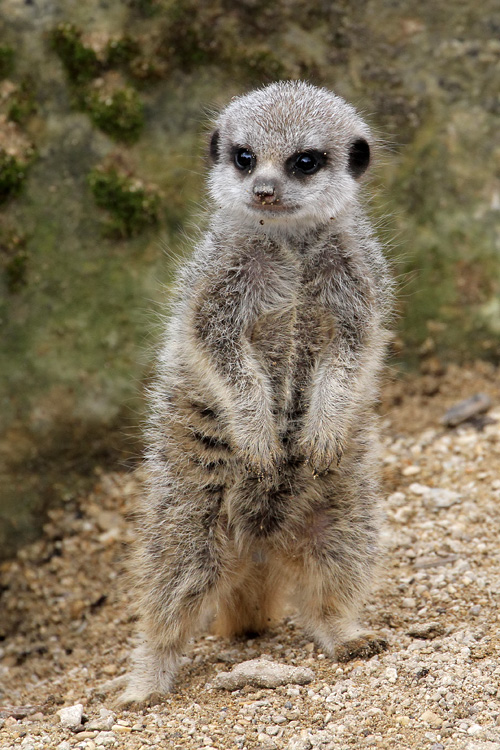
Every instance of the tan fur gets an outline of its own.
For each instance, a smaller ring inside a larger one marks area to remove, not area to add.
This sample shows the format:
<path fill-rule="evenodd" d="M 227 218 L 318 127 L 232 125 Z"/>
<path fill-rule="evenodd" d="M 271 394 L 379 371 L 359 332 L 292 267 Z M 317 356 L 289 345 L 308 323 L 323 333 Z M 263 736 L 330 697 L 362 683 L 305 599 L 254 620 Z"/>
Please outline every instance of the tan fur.
<path fill-rule="evenodd" d="M 197 629 L 213 620 L 222 633 L 261 631 L 275 618 L 283 598 L 291 602 L 322 649 L 334 657 L 336 647 L 349 654 L 355 637 L 359 652 L 370 654 L 370 640 L 359 635 L 356 618 L 371 586 L 379 556 L 378 537 L 377 428 L 371 411 L 386 337 L 384 328 L 392 292 L 385 261 L 357 198 L 359 181 L 369 161 L 370 131 L 351 106 L 329 92 L 297 81 L 271 85 L 232 101 L 215 123 L 209 188 L 213 206 L 210 226 L 180 276 L 177 297 L 158 360 L 156 383 L 152 391 L 146 466 L 149 486 L 139 530 L 140 550 L 136 563 L 142 639 L 122 702 L 143 701 L 171 689 L 182 650 Z"/>

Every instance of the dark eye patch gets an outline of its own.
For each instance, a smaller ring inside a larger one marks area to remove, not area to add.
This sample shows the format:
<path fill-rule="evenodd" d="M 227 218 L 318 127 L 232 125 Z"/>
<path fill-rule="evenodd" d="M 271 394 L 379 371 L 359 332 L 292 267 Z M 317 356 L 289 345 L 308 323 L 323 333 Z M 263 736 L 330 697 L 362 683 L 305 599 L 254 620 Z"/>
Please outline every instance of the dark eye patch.
<path fill-rule="evenodd" d="M 314 150 L 309 150 L 294 154 L 294 155 L 287 159 L 286 165 L 287 171 L 291 174 L 300 178 L 312 175 L 319 171 L 327 162 L 327 155 L 322 152 Z"/>

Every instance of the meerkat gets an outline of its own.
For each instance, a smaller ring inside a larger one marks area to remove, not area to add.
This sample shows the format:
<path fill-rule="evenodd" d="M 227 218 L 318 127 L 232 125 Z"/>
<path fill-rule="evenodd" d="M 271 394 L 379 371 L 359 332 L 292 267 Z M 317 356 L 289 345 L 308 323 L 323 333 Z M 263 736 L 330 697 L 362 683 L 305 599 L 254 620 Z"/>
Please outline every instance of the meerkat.
<path fill-rule="evenodd" d="M 210 143 L 209 195 L 212 205 L 209 226 L 180 275 L 175 300 L 158 361 L 147 436 L 147 495 L 140 529 L 136 571 L 141 640 L 121 703 L 142 702 L 171 691 L 183 649 L 198 629 L 212 620 L 220 634 L 260 632 L 272 622 L 284 601 L 290 602 L 321 650 L 335 658 L 377 653 L 383 640 L 359 630 L 358 615 L 372 584 L 379 557 L 379 493 L 377 477 L 377 431 L 372 408 L 385 345 L 392 288 L 387 264 L 358 198 L 360 181 L 370 163 L 373 141 L 370 130 L 351 105 L 327 90 L 302 82 L 277 82 L 232 100 L 217 118 Z"/>

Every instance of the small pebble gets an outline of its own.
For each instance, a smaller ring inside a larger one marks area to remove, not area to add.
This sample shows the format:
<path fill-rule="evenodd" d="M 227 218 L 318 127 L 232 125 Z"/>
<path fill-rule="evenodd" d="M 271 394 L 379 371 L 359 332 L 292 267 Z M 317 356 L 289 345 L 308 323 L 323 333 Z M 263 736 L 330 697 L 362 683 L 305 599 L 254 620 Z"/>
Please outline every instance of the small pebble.
<path fill-rule="evenodd" d="M 418 624 L 412 627 L 408 632 L 411 637 L 423 639 L 433 639 L 444 634 L 445 630 L 444 626 L 440 623 L 435 621 L 429 621 L 429 622 Z"/>
<path fill-rule="evenodd" d="M 424 722 L 428 724 L 434 728 L 439 728 L 442 726 L 443 722 L 442 718 L 438 715 L 430 710 L 426 710 L 420 717 L 420 721 Z"/>
<path fill-rule="evenodd" d="M 113 724 L 110 731 L 124 734 L 128 734 L 132 732 L 132 731 L 131 727 L 123 725 L 124 724 Z"/>
<path fill-rule="evenodd" d="M 115 745 L 117 741 L 114 733 L 105 731 L 107 732 L 100 732 L 95 738 L 95 743 L 97 747 L 102 746 L 110 746 Z"/>
<path fill-rule="evenodd" d="M 408 716 L 404 715 L 397 715 L 395 718 L 396 723 L 399 725 L 404 726 L 408 726 L 410 723 L 410 719 Z"/>
<path fill-rule="evenodd" d="M 407 477 L 409 476 L 413 476 L 419 473 L 420 473 L 420 467 L 419 467 L 415 465 L 411 465 L 404 468 L 403 468 L 402 472 L 403 476 Z"/>
<path fill-rule="evenodd" d="M 401 606 L 408 609 L 412 609 L 416 608 L 417 603 L 415 598 L 411 597 L 404 597 L 401 601 Z"/>
<path fill-rule="evenodd" d="M 467 730 L 468 734 L 473 736 L 477 735 L 481 733 L 483 728 L 478 724 L 472 724 Z"/>
<path fill-rule="evenodd" d="M 396 669 L 392 667 L 388 667 L 385 671 L 385 676 L 389 683 L 395 683 L 397 680 L 398 674 Z"/>
<path fill-rule="evenodd" d="M 310 738 L 305 734 L 293 736 L 288 743 L 287 750 L 309 750 L 313 747 Z"/>
<path fill-rule="evenodd" d="M 274 750 L 278 747 L 276 742 L 273 738 L 268 735 L 263 733 L 259 733 L 257 737 L 258 744 L 259 750 Z"/>
<path fill-rule="evenodd" d="M 275 736 L 279 733 L 280 729 L 280 727 L 276 725 L 271 725 L 266 727 L 266 733 L 271 736 Z"/>
<path fill-rule="evenodd" d="M 87 730 L 109 731 L 116 722 L 116 714 L 102 707 L 99 712 L 99 719 L 91 720 L 86 726 Z"/>
<path fill-rule="evenodd" d="M 80 726 L 82 722 L 83 712 L 83 705 L 80 703 L 72 706 L 60 709 L 57 713 L 63 726 L 70 728 L 74 728 Z"/>

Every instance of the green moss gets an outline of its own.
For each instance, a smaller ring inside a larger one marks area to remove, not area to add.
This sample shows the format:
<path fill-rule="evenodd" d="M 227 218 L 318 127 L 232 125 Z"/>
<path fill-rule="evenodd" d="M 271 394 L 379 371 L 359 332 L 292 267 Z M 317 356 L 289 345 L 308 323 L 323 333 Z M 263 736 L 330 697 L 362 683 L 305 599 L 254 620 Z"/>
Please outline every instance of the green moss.
<path fill-rule="evenodd" d="M 149 226 L 157 224 L 159 220 L 160 196 L 154 189 L 146 187 L 138 180 L 120 173 L 116 168 L 112 167 L 107 168 L 100 166 L 91 171 L 88 177 L 88 181 L 96 203 L 99 207 L 107 210 L 112 217 L 106 228 L 108 234 L 123 237 L 129 237 L 139 234 Z"/>
<path fill-rule="evenodd" d="M 168 5 L 162 18 L 164 18 L 161 44 L 159 48 L 159 54 L 181 69 L 188 71 L 200 66 L 212 63 L 225 58 L 223 50 L 226 45 L 231 44 L 235 32 L 232 14 L 223 14 L 223 10 L 218 3 L 200 7 L 195 0 L 173 0 Z M 225 34 L 220 32 L 223 25 Z"/>
<path fill-rule="evenodd" d="M 52 47 L 61 60 L 71 81 L 76 84 L 86 83 L 96 77 L 100 73 L 101 65 L 94 50 L 87 46 L 82 41 L 82 32 L 75 25 L 67 23 L 60 23 L 51 33 L 51 43 Z"/>
<path fill-rule="evenodd" d="M 10 46 L 6 45 L 0 45 L 0 79 L 4 79 L 11 74 L 13 68 L 14 54 L 14 50 Z"/>
<path fill-rule="evenodd" d="M 297 27 L 306 29 L 305 34 L 311 34 L 316 29 L 321 27 L 321 37 L 332 12 L 327 3 L 314 10 L 300 0 L 291 0 L 285 3 L 270 3 L 265 0 L 254 0 L 250 3 L 233 4 L 228 0 L 215 0 L 208 4 L 201 4 L 196 0 L 164 0 L 159 31 L 160 42 L 156 50 L 157 55 L 167 61 L 170 67 L 190 72 L 203 66 L 212 65 L 222 68 L 227 67 L 241 79 L 255 82 L 265 82 L 284 77 L 292 77 L 309 71 L 308 59 L 311 55 L 309 50 L 302 51 L 300 44 L 292 50 L 285 32 L 293 22 Z"/>
<path fill-rule="evenodd" d="M 139 14 L 145 17 L 150 17 L 156 15 L 161 9 L 162 4 L 161 0 L 129 0 L 128 5 Z"/>
<path fill-rule="evenodd" d="M 134 89 L 127 87 L 109 94 L 93 91 L 85 97 L 85 107 L 95 125 L 116 140 L 131 143 L 135 142 L 139 137 L 144 125 L 143 105 L 137 93 Z"/>
<path fill-rule="evenodd" d="M 139 54 L 131 60 L 128 66 L 128 73 L 134 78 L 140 81 L 145 82 L 158 81 L 164 79 L 168 73 L 169 67 L 165 60 L 160 59 L 157 55 Z"/>
<path fill-rule="evenodd" d="M 4 276 L 5 284 L 9 293 L 15 293 L 20 291 L 27 283 L 28 257 L 26 246 L 26 236 L 14 231 L 0 231 L 0 261 Z"/>
<path fill-rule="evenodd" d="M 5 273 L 7 288 L 10 293 L 16 293 L 26 286 L 27 282 L 28 256 L 25 252 L 19 252 L 5 267 L 4 271 Z"/>
<path fill-rule="evenodd" d="M 250 73 L 251 76 L 256 76 L 262 81 L 267 82 L 290 77 L 290 73 L 281 59 L 266 45 L 262 45 L 247 49 L 247 53 L 240 59 L 239 66 L 243 75 Z"/>
<path fill-rule="evenodd" d="M 106 47 L 106 58 L 107 66 L 112 68 L 127 65 L 139 54 L 140 50 L 138 43 L 130 35 L 125 35 L 118 38 L 114 38 L 109 41 Z"/>
<path fill-rule="evenodd" d="M 4 203 L 11 198 L 19 194 L 26 178 L 26 164 L 7 153 L 2 149 L 0 149 L 0 204 Z"/>
<path fill-rule="evenodd" d="M 13 93 L 10 99 L 10 105 L 8 111 L 8 119 L 19 124 L 24 124 L 37 110 L 37 105 L 35 97 L 33 80 L 30 78 L 25 78 L 21 83 L 17 91 Z"/>

